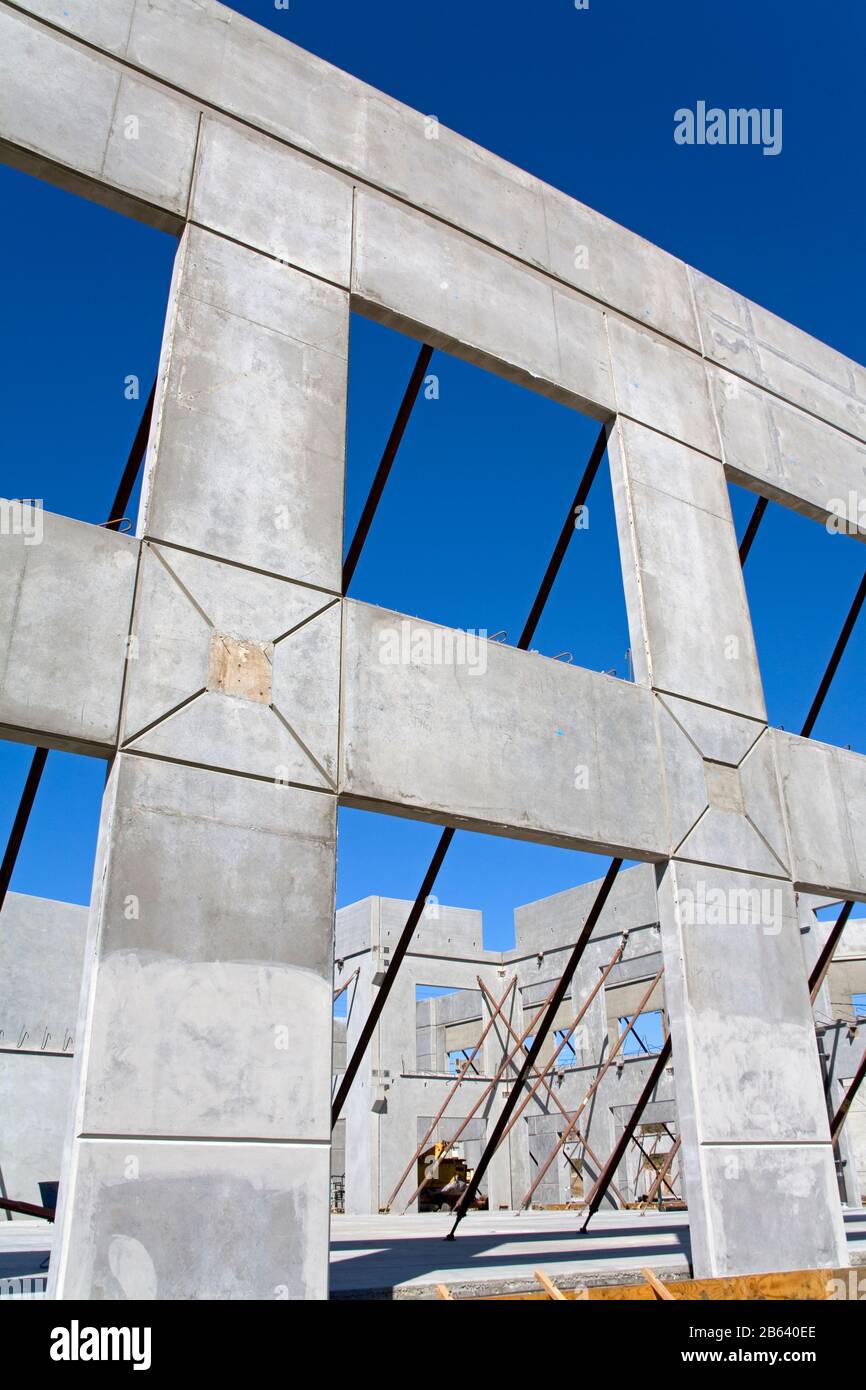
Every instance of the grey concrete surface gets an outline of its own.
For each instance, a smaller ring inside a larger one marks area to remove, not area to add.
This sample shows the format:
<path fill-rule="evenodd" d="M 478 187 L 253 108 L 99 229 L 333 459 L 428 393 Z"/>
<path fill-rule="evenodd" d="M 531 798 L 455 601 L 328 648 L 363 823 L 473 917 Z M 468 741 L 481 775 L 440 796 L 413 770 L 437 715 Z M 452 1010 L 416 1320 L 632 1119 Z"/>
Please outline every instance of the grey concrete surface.
<path fill-rule="evenodd" d="M 191 225 L 180 242 L 160 366 L 157 409 L 149 447 L 139 531 L 141 535 L 323 588 L 339 590 L 349 299 L 340 290 Z"/>
<path fill-rule="evenodd" d="M 353 192 L 351 181 L 255 133 L 207 115 L 202 120 L 199 160 L 190 210 L 191 220 L 284 262 L 348 288 L 350 275 Z"/>
<path fill-rule="evenodd" d="M 603 1284 L 640 1282 L 640 1269 L 646 1265 L 666 1281 L 689 1277 L 689 1230 L 683 1213 L 598 1213 L 585 1237 L 576 1235 L 577 1218 L 574 1213 L 550 1212 L 516 1216 L 506 1213 L 469 1215 L 455 1243 L 443 1240 L 450 1224 L 448 1216 L 433 1214 L 422 1217 L 337 1217 L 332 1220 L 331 1267 L 331 1297 L 335 1299 L 436 1299 L 435 1284 L 446 1283 L 456 1296 L 488 1293 L 539 1291 L 534 1269 L 540 1267 L 565 1289 Z M 866 1213 L 847 1216 L 848 1258 L 852 1264 L 862 1262 L 866 1253 Z"/>
<path fill-rule="evenodd" d="M 336 801 L 662 863 L 661 919 L 695 1265 L 702 1274 L 820 1263 L 844 1251 L 817 1057 L 805 1045 L 812 1013 L 794 967 L 793 889 L 866 897 L 862 849 L 866 815 L 861 759 L 769 731 L 724 482 L 725 474 L 820 518 L 864 484 L 866 370 L 508 164 L 210 0 L 0 3 L 0 155 L 10 163 L 180 234 L 144 481 L 139 542 L 46 517 L 46 540 L 23 556 L 19 536 L 2 535 L 3 633 L 9 657 L 0 684 L 0 730 L 15 738 L 115 756 L 103 816 L 77 1068 L 81 1085 L 70 1134 L 54 1289 L 97 1296 L 260 1296 L 290 1258 L 298 1271 L 292 1292 L 324 1297 L 332 906 Z M 353 306 L 610 422 L 618 525 L 637 686 L 485 643 L 485 671 L 461 663 L 376 660 L 369 643 L 383 624 L 415 621 L 337 600 L 340 591 L 348 317 Z M 706 924 L 721 996 L 729 1000 L 747 960 L 762 969 L 758 995 L 746 991 L 745 1030 L 762 1052 L 758 1091 L 779 1096 L 736 1184 L 700 1107 L 709 1087 L 728 1098 L 725 1135 L 748 1128 L 750 1073 L 702 981 L 678 883 L 695 893 L 779 892 L 774 932 L 748 914 Z M 218 1270 L 215 1203 L 235 1193 L 237 1221 L 261 1222 L 258 1191 L 268 1191 L 286 1222 L 261 1226 L 261 1267 Z M 125 1183 L 111 1126 L 120 1120 L 150 1166 L 147 1207 L 162 1200 L 172 1240 L 147 1247 L 138 1186 Z M 177 1193 L 189 1186 L 205 1213 L 200 1263 L 183 1285 L 168 1270 L 184 1233 Z M 388 1106 L 389 1022 L 352 1099 L 347 1120 Z M 310 1022 L 286 1071 L 264 1046 L 263 1020 L 302 1006 Z M 552 1139 L 549 1124 L 535 1117 L 532 1153 L 491 1168 L 491 1198 L 507 1197 Z M 378 1194 L 397 1160 L 379 1155 L 358 1122 L 366 1202 Z M 387 942 L 372 939 L 356 998 L 368 1004 L 388 957 Z M 228 1076 L 241 1076 L 233 1111 L 216 1100 Z M 767 1015 L 791 1047 L 773 1051 L 759 1015 Z M 131 576 L 145 548 L 129 646 Z M 122 750 L 117 722 L 124 675 L 130 674 Z M 280 1171 L 275 1146 L 293 1141 L 291 1164 Z M 792 1109 L 790 1055 L 803 1063 Z M 415 1019 L 414 1000 L 397 992 L 394 1007 Z M 434 955 L 427 967 L 442 983 L 449 963 Z M 114 1095 L 126 1067 L 139 1087 Z M 130 898 L 147 903 L 148 915 L 127 915 Z M 58 556 L 76 584 L 57 584 Z M 111 1041 L 129 1019 L 122 1052 Z"/>
<path fill-rule="evenodd" d="M 340 605 L 319 590 L 215 561 L 177 549 L 145 543 L 133 640 L 136 644 L 125 703 L 123 745 L 134 750 L 331 791 L 336 785 L 340 641 Z M 244 699 L 250 688 L 235 681 L 228 700 L 209 672 L 215 651 L 224 651 L 240 672 L 251 667 L 256 649 L 261 651 L 265 688 Z M 230 646 L 240 638 L 244 644 L 238 649 Z"/>
<path fill-rule="evenodd" d="M 0 1192 L 6 1197 L 38 1205 L 53 1205 L 52 1186 L 60 1180 L 64 1132 L 73 1097 L 73 1056 L 88 910 L 83 907 L 9 892 L 0 915 L 0 1140 Z M 17 1222 L 27 1218 L 3 1212 L 2 1221 Z"/>
<path fill-rule="evenodd" d="M 607 321 L 616 393 L 616 407 L 620 414 L 669 435 L 680 442 L 715 457 L 721 455 L 718 433 L 712 412 L 705 370 L 700 359 L 673 346 L 664 339 L 652 335 L 611 314 Z"/>
<path fill-rule="evenodd" d="M 142 217 L 165 230 L 176 230 L 187 210 L 198 124 L 197 106 L 176 93 L 124 69 L 63 36 L 47 30 L 4 7 L 0 15 L 0 47 L 3 51 L 4 77 L 0 99 L 0 131 L 11 162 L 29 171 L 47 176 L 73 191 L 85 192 L 121 212 Z M 45 101 L 43 84 L 33 79 L 36 72 L 51 72 L 53 100 Z"/>
<path fill-rule="evenodd" d="M 829 520 L 847 534 L 863 540 L 866 530 L 857 505 L 866 485 L 866 446 L 829 424 L 770 396 L 766 391 L 748 384 L 729 372 L 710 366 L 708 372 L 718 420 L 727 477 L 825 524 Z"/>
<path fill-rule="evenodd" d="M 637 679 L 658 689 L 762 721 L 767 717 L 724 473 L 719 465 L 653 431 L 623 419 L 613 431 L 609 444 L 630 633 Z"/>
<path fill-rule="evenodd" d="M 785 810 L 791 845 L 794 877 L 798 886 L 811 892 L 847 896 L 866 901 L 866 759 L 861 755 L 776 730 L 770 732 L 776 748 Z"/>
<path fill-rule="evenodd" d="M 550 282 L 536 272 L 395 201 L 361 190 L 357 195 L 352 286 L 354 300 L 370 314 L 482 366 L 496 365 L 498 373 L 593 414 L 613 414 L 614 396 L 604 318 L 598 307 Z"/>
<path fill-rule="evenodd" d="M 602 850 L 625 846 L 637 857 L 656 858 L 664 855 L 667 837 L 651 696 L 626 682 L 483 639 L 470 639 L 469 660 L 449 659 L 445 645 L 452 640 L 448 630 L 349 599 L 344 603 L 345 641 L 341 769 L 341 791 L 345 802 L 470 825 L 480 830 Z M 393 653 L 418 640 L 418 658 L 408 661 Z M 394 711 L 399 709 L 405 722 L 399 739 L 395 738 Z M 501 757 L 502 729 L 510 729 L 508 757 Z"/>
<path fill-rule="evenodd" d="M 16 520 L 0 534 L 0 607 L 4 638 L 0 660 L 0 737 L 101 755 L 108 753 L 116 737 L 137 562 L 137 546 L 133 538 L 27 506 L 22 513 L 22 529 L 17 529 Z"/>
<path fill-rule="evenodd" d="M 863 368 L 792 325 L 694 269 L 690 271 L 705 352 L 709 359 L 856 437 L 866 440 L 866 398 Z"/>

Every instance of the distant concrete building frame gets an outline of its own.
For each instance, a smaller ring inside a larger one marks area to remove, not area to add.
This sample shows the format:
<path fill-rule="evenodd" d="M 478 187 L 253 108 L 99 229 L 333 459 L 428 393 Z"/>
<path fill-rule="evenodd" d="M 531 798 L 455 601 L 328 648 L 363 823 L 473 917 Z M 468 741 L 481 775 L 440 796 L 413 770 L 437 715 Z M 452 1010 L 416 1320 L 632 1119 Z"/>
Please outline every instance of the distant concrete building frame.
<path fill-rule="evenodd" d="M 842 1221 L 798 930 L 795 890 L 866 899 L 866 758 L 769 729 L 725 477 L 821 520 L 865 487 L 866 370 L 585 207 L 210 0 L 38 0 L 0 7 L 0 137 L 7 162 L 180 235 L 136 538 L 45 514 L 42 545 L 2 537 L 0 733 L 110 759 L 85 964 L 77 1104 L 62 1180 L 53 1288 L 58 1297 L 323 1297 L 327 1294 L 329 1097 L 336 802 L 655 863 L 695 1271 L 699 1275 L 845 1264 Z M 636 685 L 491 643 L 486 673 L 380 661 L 382 637 L 401 617 L 340 596 L 348 321 L 350 306 L 607 422 Z"/>

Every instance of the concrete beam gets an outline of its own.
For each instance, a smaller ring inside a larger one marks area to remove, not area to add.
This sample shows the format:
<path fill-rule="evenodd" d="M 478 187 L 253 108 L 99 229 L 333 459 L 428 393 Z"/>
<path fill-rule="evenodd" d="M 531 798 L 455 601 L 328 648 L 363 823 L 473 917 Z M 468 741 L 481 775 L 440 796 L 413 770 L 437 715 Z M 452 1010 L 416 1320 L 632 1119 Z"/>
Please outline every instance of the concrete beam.
<path fill-rule="evenodd" d="M 664 855 L 668 839 L 650 692 L 615 679 L 470 636 L 470 665 L 449 651 L 449 643 L 466 635 L 347 599 L 344 604 L 345 640 L 340 790 L 344 803 L 516 837 L 649 859 Z"/>
<path fill-rule="evenodd" d="M 131 0 L 71 7 L 63 0 L 26 0 L 23 8 L 186 93 L 403 200 L 697 349 L 700 342 L 684 263 L 421 113 L 414 111 L 212 0 L 191 5 L 183 0 L 163 0 L 158 8 Z"/>
<path fill-rule="evenodd" d="M 106 757 L 116 741 L 139 547 L 133 538 L 18 503 L 0 503 L 5 518 L 0 541 L 0 651 L 0 737 Z"/>
<path fill-rule="evenodd" d="M 602 418 L 613 413 L 614 399 L 603 313 L 589 301 L 520 264 L 404 205 L 365 190 L 357 191 L 352 287 L 354 301 L 372 316 L 529 387 Z"/>
<path fill-rule="evenodd" d="M 720 430 L 725 471 L 731 480 L 824 523 L 833 518 L 838 529 L 866 540 L 866 517 L 861 510 L 866 490 L 866 446 L 825 422 L 780 401 L 729 372 L 710 366 L 709 375 Z"/>
<path fill-rule="evenodd" d="M 9 37 L 20 51 L 17 67 L 39 43 L 39 69 L 46 71 L 62 31 L 90 45 L 69 44 L 84 64 L 107 58 L 139 86 L 144 73 L 163 84 L 164 99 L 194 111 L 199 102 L 279 140 L 474 237 L 677 342 L 860 438 L 866 439 L 866 369 L 592 210 L 442 126 L 436 118 L 416 112 L 214 1 L 164 0 L 157 8 L 148 0 L 27 0 L 17 7 L 0 4 L 8 25 L 29 26 L 29 38 Z M 77 148 L 64 152 L 63 131 L 52 131 L 45 178 L 64 179 L 60 168 L 82 158 Z M 154 190 L 147 182 L 139 196 L 172 201 L 163 188 Z M 102 175 L 110 183 L 116 172 L 108 166 Z M 693 435 L 683 441 L 705 448 Z M 67 121 L 68 141 L 77 122 Z M 44 23 L 27 21 L 23 9 Z"/>
<path fill-rule="evenodd" d="M 0 50 L 3 54 L 3 80 L 0 84 L 0 157 L 9 164 L 167 231 L 178 231 L 186 214 L 198 126 L 198 110 L 196 104 L 106 57 L 4 6 L 0 7 Z M 51 99 L 45 99 L 45 74 L 51 73 Z M 97 5 L 87 7 L 98 13 L 111 7 Z"/>
<path fill-rule="evenodd" d="M 270 139 L 207 114 L 203 117 L 195 183 L 190 210 L 191 220 L 286 263 L 348 288 L 350 275 L 353 188 L 350 180 Z"/>
<path fill-rule="evenodd" d="M 798 890 L 866 901 L 866 756 L 779 731 L 770 730 L 780 771 L 781 789 L 790 840 L 793 877 Z"/>
<path fill-rule="evenodd" d="M 866 440 L 866 369 L 787 322 L 694 269 L 690 270 L 697 312 L 707 358 L 861 440 Z"/>

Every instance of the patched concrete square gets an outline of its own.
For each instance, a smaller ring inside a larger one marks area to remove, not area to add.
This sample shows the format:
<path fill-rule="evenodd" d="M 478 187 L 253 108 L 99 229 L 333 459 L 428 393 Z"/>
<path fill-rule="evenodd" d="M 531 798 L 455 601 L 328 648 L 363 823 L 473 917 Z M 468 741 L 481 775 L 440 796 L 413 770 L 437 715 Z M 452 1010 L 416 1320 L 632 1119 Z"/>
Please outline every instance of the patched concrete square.
<path fill-rule="evenodd" d="M 741 784 L 737 769 L 708 759 L 704 764 L 709 804 L 715 809 L 743 814 L 745 809 Z"/>
<path fill-rule="evenodd" d="M 273 644 L 249 641 L 224 633 L 214 632 L 211 637 L 208 662 L 208 690 L 270 705 L 272 692 L 272 670 Z"/>
<path fill-rule="evenodd" d="M 184 762 L 252 775 L 283 783 L 334 791 L 336 783 L 338 718 L 340 603 L 320 590 L 175 549 L 144 542 L 124 716 L 123 746 Z"/>

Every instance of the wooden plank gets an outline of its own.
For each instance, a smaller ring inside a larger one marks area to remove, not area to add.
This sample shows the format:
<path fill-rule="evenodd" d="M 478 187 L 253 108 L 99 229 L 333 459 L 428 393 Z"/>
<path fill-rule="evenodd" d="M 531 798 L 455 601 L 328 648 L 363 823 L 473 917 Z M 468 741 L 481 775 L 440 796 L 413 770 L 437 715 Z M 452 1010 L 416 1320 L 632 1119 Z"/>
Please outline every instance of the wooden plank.
<path fill-rule="evenodd" d="M 662 1282 L 657 1277 L 651 1269 L 647 1268 L 642 1268 L 641 1273 L 659 1300 L 670 1301 L 675 1301 L 674 1296 Z"/>
<path fill-rule="evenodd" d="M 560 1289 L 541 1271 L 534 1272 L 546 1291 L 466 1296 L 478 1301 L 548 1301 L 552 1295 L 546 1290 L 549 1283 L 556 1291 L 556 1297 L 565 1301 L 655 1301 L 659 1297 L 650 1278 L 661 1286 L 671 1300 L 734 1301 L 774 1301 L 779 1300 L 824 1301 L 838 1281 L 846 1289 L 859 1287 L 859 1280 L 866 1278 L 866 1266 L 852 1270 L 847 1268 L 768 1273 L 748 1276 L 695 1280 L 675 1279 L 664 1285 L 648 1270 L 640 1271 L 646 1281 L 623 1285 L 591 1286 L 575 1289 Z"/>
<path fill-rule="evenodd" d="M 447 1286 L 443 1284 L 437 1284 L 436 1288 L 437 1298 L 445 1300 L 456 1301 Z"/>
<path fill-rule="evenodd" d="M 545 1273 L 545 1272 L 537 1268 L 534 1272 L 535 1277 L 544 1289 L 549 1299 L 557 1301 L 566 1301 L 563 1293 Z"/>
<path fill-rule="evenodd" d="M 772 1301 L 777 1300 L 826 1301 L 828 1280 L 832 1271 L 818 1270 L 805 1270 L 733 1277 L 675 1281 L 666 1287 L 672 1299 L 722 1301 L 751 1300 Z M 647 1284 L 591 1287 L 588 1291 L 589 1299 L 595 1301 L 620 1300 L 648 1300 L 656 1296 L 652 1288 Z"/>

